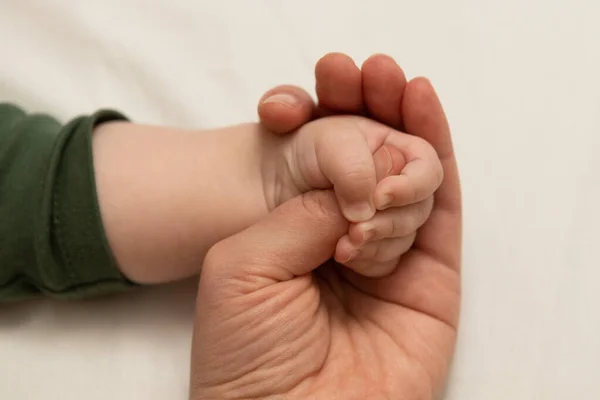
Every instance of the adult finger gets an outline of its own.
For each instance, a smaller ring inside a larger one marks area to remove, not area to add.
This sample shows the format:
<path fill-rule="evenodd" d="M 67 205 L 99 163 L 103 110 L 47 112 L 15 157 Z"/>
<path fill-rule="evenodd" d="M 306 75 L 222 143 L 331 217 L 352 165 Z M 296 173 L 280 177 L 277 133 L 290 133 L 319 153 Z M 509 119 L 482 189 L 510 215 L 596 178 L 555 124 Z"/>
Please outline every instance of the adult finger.
<path fill-rule="evenodd" d="M 284 134 L 292 132 L 311 120 L 312 120 L 315 114 L 315 104 L 311 96 L 304 90 L 296 86 L 288 85 L 280 85 L 266 92 L 259 101 L 257 109 L 260 121 L 266 128 L 275 133 L 280 134 Z"/>
<path fill-rule="evenodd" d="M 386 55 L 381 54 L 377 54 L 368 58 L 363 64 L 361 69 L 362 75 L 362 86 L 364 103 L 368 112 L 369 116 L 377 120 L 398 130 L 402 130 L 402 110 L 401 106 L 403 95 L 407 82 L 404 72 L 392 58 Z"/>
<path fill-rule="evenodd" d="M 316 90 L 318 101 L 318 106 L 322 115 L 326 115 L 343 113 L 356 114 L 360 113 L 363 109 L 362 78 L 360 70 L 349 56 L 341 53 L 329 53 L 320 59 L 315 66 Z"/>
<path fill-rule="evenodd" d="M 387 301 L 399 304 L 443 322 L 442 331 L 448 330 L 449 343 L 447 357 L 452 353 L 453 333 L 457 329 L 460 310 L 461 213 L 461 197 L 458 171 L 448 124 L 440 102 L 431 84 L 425 78 L 418 78 L 408 83 L 403 100 L 403 117 L 407 132 L 426 140 L 431 144 L 436 151 L 444 169 L 444 180 L 434 195 L 434 205 L 429 218 L 419 230 L 413 246 L 401 259 L 397 267 L 383 279 L 368 279 L 346 268 L 340 270 L 348 280 L 365 292 Z"/>
<path fill-rule="evenodd" d="M 312 191 L 296 197 L 284 203 L 256 224 L 237 234 L 216 244 L 209 252 L 205 259 L 202 279 L 236 285 L 245 292 L 254 291 L 271 284 L 292 279 L 297 276 L 305 275 L 332 257 L 336 243 L 346 231 L 348 226 L 339 209 L 333 191 Z"/>
<path fill-rule="evenodd" d="M 459 175 L 449 126 L 440 101 L 431 83 L 426 78 L 416 78 L 408 83 L 404 96 L 403 107 L 403 114 L 406 131 L 425 140 L 433 146 L 440 160 L 444 173 L 444 178 L 439 188 L 434 194 L 434 206 L 430 217 L 420 230 L 415 243 L 416 247 L 455 270 L 459 270 L 461 254 L 462 226 L 462 207 Z"/>

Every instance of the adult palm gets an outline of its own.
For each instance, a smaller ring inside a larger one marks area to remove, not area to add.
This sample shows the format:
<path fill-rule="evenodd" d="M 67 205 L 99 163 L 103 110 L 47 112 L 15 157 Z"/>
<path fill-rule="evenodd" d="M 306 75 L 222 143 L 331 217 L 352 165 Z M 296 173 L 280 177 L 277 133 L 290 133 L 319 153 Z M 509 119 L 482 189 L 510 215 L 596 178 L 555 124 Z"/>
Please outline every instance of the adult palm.
<path fill-rule="evenodd" d="M 311 192 L 285 203 L 259 223 L 215 246 L 206 258 L 199 288 L 192 357 L 191 399 L 240 399 L 260 398 L 303 399 L 433 399 L 442 392 L 455 344 L 460 301 L 461 201 L 458 174 L 448 124 L 437 96 L 427 79 L 416 79 L 406 84 L 402 104 L 402 116 L 406 131 L 423 138 L 434 146 L 443 164 L 445 177 L 435 196 L 435 204 L 430 218 L 420 230 L 412 248 L 402 259 L 393 273 L 385 278 L 365 278 L 329 261 L 337 241 L 348 229 L 331 192 Z"/>

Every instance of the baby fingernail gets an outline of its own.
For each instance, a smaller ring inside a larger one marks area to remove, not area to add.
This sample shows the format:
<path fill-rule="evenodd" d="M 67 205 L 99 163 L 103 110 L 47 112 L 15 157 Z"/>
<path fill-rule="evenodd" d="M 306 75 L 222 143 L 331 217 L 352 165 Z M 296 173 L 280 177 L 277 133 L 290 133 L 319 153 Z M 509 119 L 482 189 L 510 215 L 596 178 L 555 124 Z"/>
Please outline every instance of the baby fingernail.
<path fill-rule="evenodd" d="M 392 202 L 393 199 L 391 195 L 387 194 L 381 196 L 376 199 L 376 206 L 378 210 L 382 210 L 388 208 Z"/>
<path fill-rule="evenodd" d="M 371 227 L 367 228 L 364 229 L 362 233 L 362 243 L 365 243 L 370 241 L 374 238 L 376 233 L 374 229 Z"/>
<path fill-rule="evenodd" d="M 290 107 L 295 107 L 298 103 L 298 99 L 290 94 L 284 93 L 278 93 L 280 94 L 275 94 L 268 97 L 262 101 L 263 104 L 272 103 L 279 104 Z"/>
<path fill-rule="evenodd" d="M 352 222 L 359 222 L 366 221 L 372 218 L 375 213 L 374 207 L 368 203 L 355 203 L 347 206 L 344 211 L 344 214 L 347 219 Z"/>
<path fill-rule="evenodd" d="M 349 262 L 357 258 L 360 253 L 359 249 L 356 249 L 352 250 L 348 258 L 345 262 Z"/>

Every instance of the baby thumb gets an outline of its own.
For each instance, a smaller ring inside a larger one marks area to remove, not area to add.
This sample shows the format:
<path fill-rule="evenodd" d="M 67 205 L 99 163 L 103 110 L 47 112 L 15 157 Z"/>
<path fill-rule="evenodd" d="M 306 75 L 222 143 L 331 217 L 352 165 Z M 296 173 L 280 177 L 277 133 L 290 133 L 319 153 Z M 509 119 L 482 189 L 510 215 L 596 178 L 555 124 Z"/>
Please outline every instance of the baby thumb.
<path fill-rule="evenodd" d="M 218 243 L 210 250 L 205 259 L 202 275 L 202 279 L 213 278 L 222 283 L 237 280 L 243 283 L 244 289 L 252 291 L 271 284 L 292 279 L 297 276 L 307 274 L 332 257 L 336 243 L 347 231 L 348 225 L 338 206 L 334 193 L 329 191 L 312 191 L 296 197 L 284 203 L 256 224 L 237 234 Z"/>

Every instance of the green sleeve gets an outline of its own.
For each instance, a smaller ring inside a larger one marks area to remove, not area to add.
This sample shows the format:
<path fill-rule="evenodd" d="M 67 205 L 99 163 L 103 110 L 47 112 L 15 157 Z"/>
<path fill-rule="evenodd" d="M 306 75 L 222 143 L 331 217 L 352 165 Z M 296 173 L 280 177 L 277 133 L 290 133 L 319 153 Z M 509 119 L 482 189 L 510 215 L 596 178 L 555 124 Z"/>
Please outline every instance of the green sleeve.
<path fill-rule="evenodd" d="M 14 301 L 42 293 L 59 298 L 78 298 L 123 290 L 133 285 L 120 272 L 116 265 L 105 237 L 96 193 L 91 144 L 91 134 L 94 127 L 102 122 L 126 119 L 114 111 L 99 111 L 93 115 L 76 118 L 64 126 L 50 116 L 35 114 L 28 115 L 13 105 L 0 103 L 0 301 Z"/>

